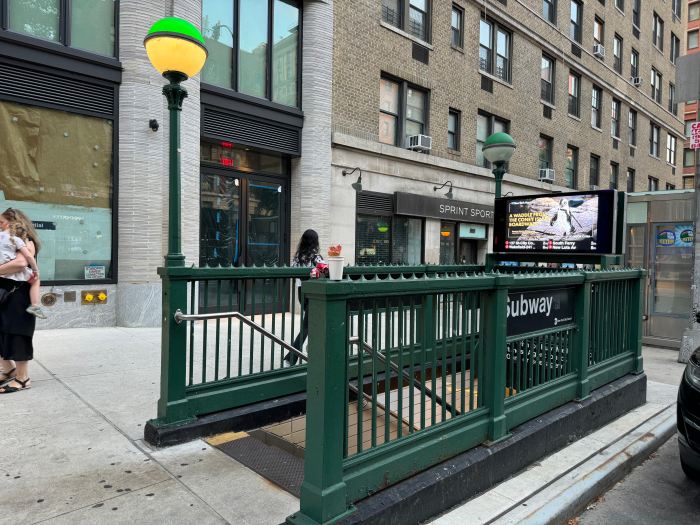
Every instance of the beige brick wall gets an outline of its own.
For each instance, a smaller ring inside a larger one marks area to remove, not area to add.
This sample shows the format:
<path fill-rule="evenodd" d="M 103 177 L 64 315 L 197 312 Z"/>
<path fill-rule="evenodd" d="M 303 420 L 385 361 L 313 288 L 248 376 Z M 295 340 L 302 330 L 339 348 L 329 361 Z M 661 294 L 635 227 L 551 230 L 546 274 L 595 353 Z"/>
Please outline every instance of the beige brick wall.
<path fill-rule="evenodd" d="M 667 132 L 682 138 L 682 121 L 667 111 L 669 83 L 675 76 L 675 67 L 669 61 L 671 32 L 682 38 L 682 22 L 673 19 L 670 2 L 651 0 L 643 2 L 640 38 L 632 36 L 631 2 L 626 2 L 627 13 L 618 12 L 611 0 L 605 6 L 593 1 L 584 2 L 582 58 L 573 57 L 569 37 L 569 1 L 558 1 L 557 28 L 541 18 L 541 0 L 509 1 L 506 8 L 499 2 L 454 1 L 465 9 L 464 51 L 453 49 L 450 43 L 451 1 L 433 0 L 431 49 L 429 65 L 412 60 L 412 39 L 381 24 L 381 0 L 357 0 L 352 2 L 336 2 L 335 9 L 333 130 L 376 141 L 378 130 L 379 80 L 382 72 L 392 74 L 430 90 L 429 134 L 433 137 L 433 152 L 424 158 L 429 164 L 433 155 L 473 165 L 475 161 L 476 117 L 479 108 L 511 121 L 510 131 L 519 146 L 510 165 L 512 173 L 535 179 L 538 173 L 538 138 L 541 132 L 554 138 L 553 160 L 558 182 L 563 183 L 566 144 L 579 147 L 579 187 L 587 189 L 590 153 L 600 156 L 600 187 L 608 187 L 610 161 L 618 162 L 620 169 L 620 188 L 624 189 L 625 174 L 628 167 L 636 170 L 636 190 L 646 190 L 648 176 L 659 177 L 661 190 L 669 182 L 681 188 L 682 140 L 676 144 L 676 175 L 665 161 Z M 494 81 L 493 94 L 482 90 L 478 66 L 479 20 L 483 13 L 512 30 L 512 85 Z M 540 99 L 540 59 L 543 50 L 556 59 L 555 107 L 551 121 L 543 117 Z M 567 115 L 569 67 L 582 75 L 581 120 Z M 462 131 L 459 155 L 447 151 L 447 119 L 450 106 L 462 112 Z M 604 88 L 601 132 L 590 127 L 592 83 Z M 596 14 L 605 21 L 605 45 L 608 56 L 602 61 L 593 56 L 593 21 Z M 612 96 L 622 101 L 621 124 L 621 141 L 617 150 L 613 149 L 610 129 Z M 630 106 L 638 112 L 637 145 L 634 157 L 629 156 L 627 121 Z M 664 52 L 660 52 L 652 45 L 651 30 L 654 9 L 664 21 Z M 663 98 L 661 106 L 651 99 L 650 76 L 652 64 L 663 74 Z M 642 86 L 636 89 L 629 83 L 631 46 L 639 51 Z M 661 126 L 660 159 L 649 157 L 650 118 Z M 615 32 L 623 38 L 623 75 L 613 71 L 612 42 Z"/>

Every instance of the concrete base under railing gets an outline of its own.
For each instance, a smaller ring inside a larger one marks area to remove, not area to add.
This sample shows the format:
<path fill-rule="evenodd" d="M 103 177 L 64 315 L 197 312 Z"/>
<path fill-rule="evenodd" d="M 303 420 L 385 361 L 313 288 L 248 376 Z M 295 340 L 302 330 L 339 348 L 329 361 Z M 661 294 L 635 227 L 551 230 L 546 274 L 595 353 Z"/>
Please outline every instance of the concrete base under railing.
<path fill-rule="evenodd" d="M 333 525 L 386 525 L 400 523 L 421 523 L 486 490 L 547 455 L 551 454 L 646 402 L 646 374 L 625 376 L 592 392 L 590 397 L 580 402 L 571 402 L 514 428 L 509 437 L 490 446 L 479 446 L 388 488 L 355 504 L 356 511 Z"/>

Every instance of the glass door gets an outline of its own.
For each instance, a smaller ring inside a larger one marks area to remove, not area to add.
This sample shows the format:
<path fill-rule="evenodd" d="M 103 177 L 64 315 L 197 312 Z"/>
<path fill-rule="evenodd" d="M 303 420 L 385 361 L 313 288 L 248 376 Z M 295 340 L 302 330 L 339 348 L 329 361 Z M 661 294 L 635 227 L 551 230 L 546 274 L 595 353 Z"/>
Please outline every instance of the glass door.
<path fill-rule="evenodd" d="M 284 238 L 284 187 L 282 183 L 274 182 L 267 182 L 256 179 L 249 179 L 247 197 L 247 252 L 246 265 L 269 266 L 280 265 L 286 262 L 283 252 Z"/>

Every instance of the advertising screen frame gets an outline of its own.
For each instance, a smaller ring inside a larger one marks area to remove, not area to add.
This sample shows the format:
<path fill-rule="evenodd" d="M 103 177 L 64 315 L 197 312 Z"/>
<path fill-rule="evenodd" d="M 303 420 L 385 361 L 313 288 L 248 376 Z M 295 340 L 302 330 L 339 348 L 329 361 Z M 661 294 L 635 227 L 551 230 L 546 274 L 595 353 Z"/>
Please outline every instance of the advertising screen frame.
<path fill-rule="evenodd" d="M 611 255 L 616 255 L 620 254 L 618 223 L 618 190 L 603 190 L 537 194 L 504 197 L 495 200 L 495 209 L 493 241 L 493 252 L 503 254 L 565 255 L 588 255 L 592 256 Z M 508 204 L 514 201 L 533 200 L 540 198 L 556 198 L 582 196 L 594 196 L 598 196 L 597 238 L 595 250 L 587 250 L 577 249 L 573 250 L 529 249 L 506 249 L 505 244 L 507 239 L 508 219 L 507 212 Z"/>

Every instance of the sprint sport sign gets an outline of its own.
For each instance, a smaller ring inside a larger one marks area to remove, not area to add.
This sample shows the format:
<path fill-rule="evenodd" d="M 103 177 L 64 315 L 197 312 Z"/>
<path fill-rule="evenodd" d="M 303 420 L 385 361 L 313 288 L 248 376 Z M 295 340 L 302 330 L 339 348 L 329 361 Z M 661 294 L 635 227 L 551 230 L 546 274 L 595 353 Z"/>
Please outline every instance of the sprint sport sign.
<path fill-rule="evenodd" d="M 507 336 L 514 336 L 570 324 L 574 322 L 575 288 L 562 288 L 560 289 L 552 289 L 509 293 L 507 301 Z"/>

